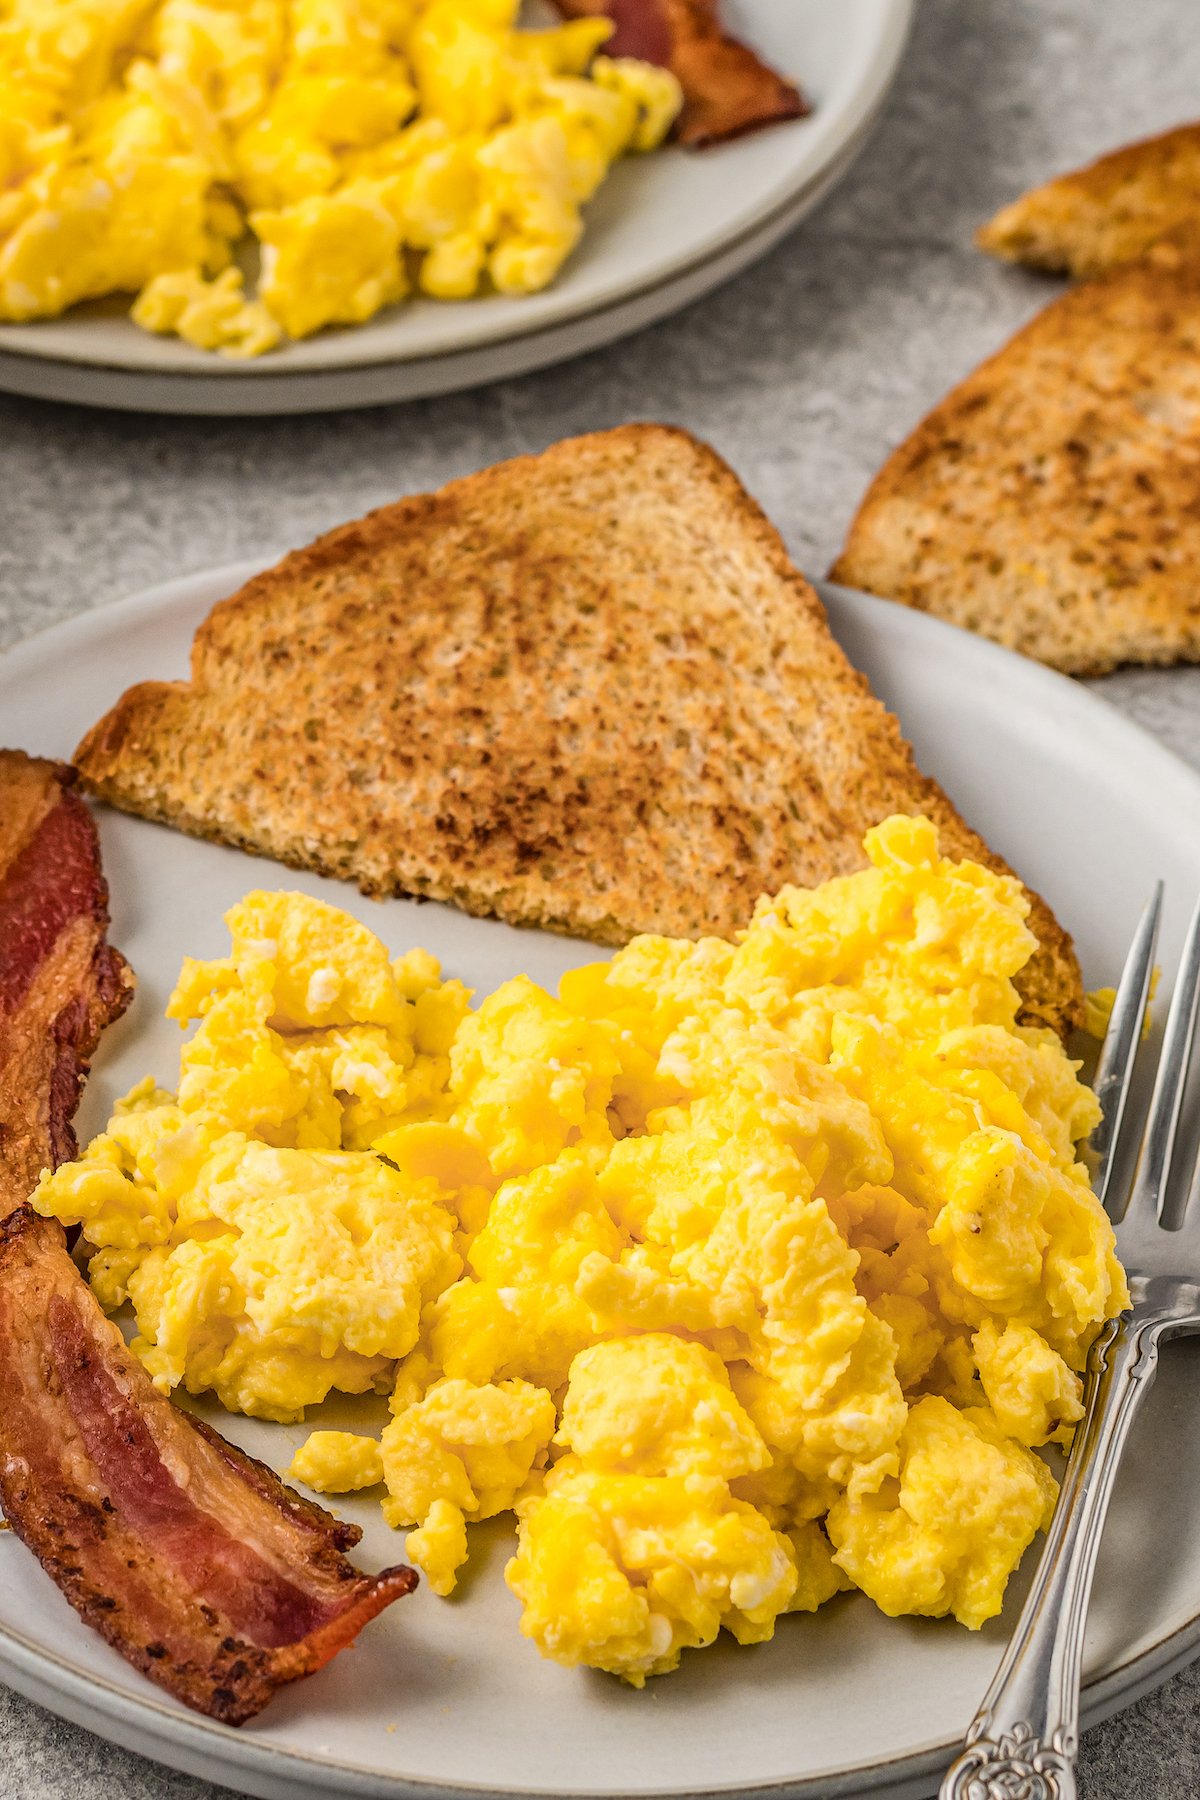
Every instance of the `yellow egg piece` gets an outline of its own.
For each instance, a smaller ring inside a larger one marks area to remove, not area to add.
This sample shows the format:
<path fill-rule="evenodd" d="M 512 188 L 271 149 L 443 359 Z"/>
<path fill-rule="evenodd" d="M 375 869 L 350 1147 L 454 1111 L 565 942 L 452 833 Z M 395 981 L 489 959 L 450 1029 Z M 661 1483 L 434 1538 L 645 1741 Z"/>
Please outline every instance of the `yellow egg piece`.
<path fill-rule="evenodd" d="M 312 1433 L 296 1452 L 287 1471 L 288 1479 L 302 1483 L 317 1492 L 335 1494 L 353 1492 L 376 1485 L 383 1480 L 383 1460 L 381 1448 L 376 1440 L 344 1431 L 323 1430 Z"/>

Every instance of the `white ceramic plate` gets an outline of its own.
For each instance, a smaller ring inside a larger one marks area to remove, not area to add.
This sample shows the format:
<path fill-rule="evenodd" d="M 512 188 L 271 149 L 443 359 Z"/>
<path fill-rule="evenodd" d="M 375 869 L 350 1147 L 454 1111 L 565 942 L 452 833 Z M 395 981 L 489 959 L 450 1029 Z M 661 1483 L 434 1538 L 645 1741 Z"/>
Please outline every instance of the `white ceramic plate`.
<path fill-rule="evenodd" d="M 480 384 L 555 362 L 623 336 L 696 298 L 761 255 L 816 204 L 861 148 L 895 74 L 908 30 L 912 0 L 729 0 L 728 15 L 732 27 L 800 82 L 816 106 L 811 116 L 699 154 L 672 149 L 619 165 L 589 209 L 585 238 L 558 281 L 542 295 L 449 303 L 421 300 L 391 309 L 361 328 L 324 333 L 249 364 L 236 363 L 139 330 L 112 304 L 81 308 L 61 320 L 0 327 L 0 388 L 57 400 L 166 412 L 220 414 L 289 413 L 408 399 Z"/>
<path fill-rule="evenodd" d="M 461 1600 L 442 1602 L 423 1589 L 390 1611 L 324 1673 L 279 1695 L 261 1719 L 237 1732 L 186 1713 L 143 1680 L 82 1626 L 17 1540 L 0 1536 L 0 1677 L 46 1706 L 159 1760 L 277 1800 L 346 1794 L 388 1800 L 509 1795 L 635 1797 L 728 1794 L 798 1797 L 929 1792 L 992 1674 L 1021 1596 L 1016 1582 L 1005 1617 L 974 1637 L 949 1622 L 887 1621 L 861 1596 L 842 1596 L 816 1616 L 783 1619 L 773 1643 L 750 1650 L 722 1642 L 637 1694 L 607 1677 L 546 1664 L 516 1630 L 517 1605 L 500 1578 L 512 1539 L 501 1522 L 481 1529 Z M 915 612 L 827 588 L 833 624 L 849 653 L 898 712 L 924 764 L 1077 934 L 1090 983 L 1112 979 L 1153 876 L 1169 883 L 1163 961 L 1172 964 L 1200 874 L 1200 780 L 1084 688 Z M 102 1124 L 114 1096 L 146 1071 L 173 1085 L 180 1034 L 160 1017 L 182 953 L 222 953 L 221 911 L 250 887 L 275 882 L 324 895 L 364 919 L 397 949 L 421 942 L 481 991 L 524 969 L 543 982 L 596 953 L 589 946 L 405 901 L 369 903 L 350 888 L 306 877 L 112 813 L 100 819 L 117 941 L 140 976 L 136 1005 L 104 1041 L 80 1122 L 85 1134 Z M 1200 1649 L 1200 1429 L 1194 1409 L 1200 1345 L 1173 1347 L 1130 1450 L 1106 1540 L 1088 1639 L 1087 1715 L 1093 1719 L 1152 1684 Z M 245 565 L 186 579 L 72 621 L 0 657 L 0 741 L 61 757 L 130 681 L 186 673 L 191 633 L 208 608 L 252 571 Z M 304 1430 L 219 1418 L 247 1449 L 282 1468 Z M 398 1551 L 372 1500 L 344 1505 L 365 1527 L 362 1560 L 378 1568 Z"/>

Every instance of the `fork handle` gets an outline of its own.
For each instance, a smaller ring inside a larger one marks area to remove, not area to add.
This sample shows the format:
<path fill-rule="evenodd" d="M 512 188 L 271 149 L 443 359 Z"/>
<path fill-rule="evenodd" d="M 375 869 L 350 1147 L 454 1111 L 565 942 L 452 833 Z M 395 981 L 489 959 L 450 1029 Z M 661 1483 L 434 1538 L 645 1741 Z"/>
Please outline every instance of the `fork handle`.
<path fill-rule="evenodd" d="M 1074 1764 L 1078 1743 L 1079 1698 L 1085 1621 L 1103 1528 L 1122 1452 L 1132 1420 L 1156 1373 L 1162 1324 L 1156 1320 L 1135 1322 L 1126 1314 L 1102 1331 L 1089 1356 L 1084 1417 L 1078 1426 L 1037 1573 L 1003 1661 L 967 1733 L 964 1748 L 939 1788 L 940 1800 L 1076 1800 Z"/>

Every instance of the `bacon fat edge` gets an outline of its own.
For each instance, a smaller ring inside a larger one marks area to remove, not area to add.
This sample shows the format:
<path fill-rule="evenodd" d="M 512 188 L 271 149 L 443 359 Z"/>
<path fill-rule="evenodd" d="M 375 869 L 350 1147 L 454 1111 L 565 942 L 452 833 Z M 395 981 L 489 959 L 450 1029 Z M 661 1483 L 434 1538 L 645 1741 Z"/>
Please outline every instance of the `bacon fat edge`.
<path fill-rule="evenodd" d="M 559 11 L 567 17 L 608 17 L 615 28 L 604 48 L 607 55 L 636 57 L 671 69 L 683 87 L 684 105 L 677 131 L 678 141 L 695 149 L 740 136 L 777 122 L 802 117 L 812 109 L 798 88 L 766 64 L 751 48 L 721 29 L 718 0 L 556 0 Z"/>
<path fill-rule="evenodd" d="M 9 1522 L 82 1617 L 136 1667 L 186 1704 L 236 1725 L 258 1713 L 279 1686 L 314 1672 L 351 1641 L 370 1618 L 416 1585 L 416 1572 L 402 1565 L 367 1576 L 342 1555 L 362 1534 L 287 1489 L 275 1475 L 159 1395 L 71 1261 L 61 1228 L 23 1204 L 41 1170 L 75 1153 L 71 1123 L 88 1060 L 106 1024 L 123 1012 L 133 992 L 127 965 L 106 942 L 107 900 L 94 825 L 66 767 L 0 751 L 0 1503 Z"/>

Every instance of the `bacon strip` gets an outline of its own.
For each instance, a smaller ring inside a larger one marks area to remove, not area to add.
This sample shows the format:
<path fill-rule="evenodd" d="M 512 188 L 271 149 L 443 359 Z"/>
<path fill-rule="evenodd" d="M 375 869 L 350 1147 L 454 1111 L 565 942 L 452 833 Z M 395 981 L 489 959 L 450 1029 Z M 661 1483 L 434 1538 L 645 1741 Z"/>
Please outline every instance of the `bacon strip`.
<path fill-rule="evenodd" d="M 718 13 L 719 0 L 555 0 L 566 17 L 609 17 L 615 29 L 604 48 L 607 55 L 636 57 L 672 69 L 684 90 L 684 106 L 677 130 L 678 141 L 690 147 L 702 147 L 749 133 L 772 123 L 806 116 L 812 108 L 799 89 L 763 62 L 752 49 L 721 29 Z"/>
<path fill-rule="evenodd" d="M 0 1501 L 9 1522 L 83 1618 L 136 1667 L 188 1705 L 233 1725 L 257 1714 L 279 1686 L 318 1670 L 382 1609 L 417 1585 L 414 1571 L 402 1565 L 367 1576 L 342 1555 L 362 1534 L 288 1490 L 276 1476 L 159 1395 L 71 1261 L 61 1228 L 23 1203 L 41 1169 L 75 1153 L 71 1122 L 89 1057 L 105 1025 L 123 1010 L 133 991 L 125 962 L 106 942 L 107 899 L 92 816 L 71 789 L 72 770 L 0 751 Z"/>
<path fill-rule="evenodd" d="M 73 790 L 74 770 L 13 751 L 0 751 L 0 1218 L 26 1199 L 44 1165 L 73 1157 L 77 1146 L 71 1126 L 89 1059 L 105 1026 L 124 1011 L 133 994 L 132 978 L 122 956 L 106 943 L 108 891 L 101 872 L 94 824 L 85 804 Z"/>
<path fill-rule="evenodd" d="M 104 1318 L 51 1224 L 23 1206 L 0 1229 L 0 1493 L 8 1519 L 76 1610 L 134 1666 L 193 1708 L 232 1725 L 256 1715 L 279 1686 L 317 1671 L 385 1607 L 417 1585 L 415 1572 L 404 1565 L 366 1576 L 342 1555 L 360 1533 L 293 1495 L 273 1476 L 158 1395 L 114 1325 Z"/>

